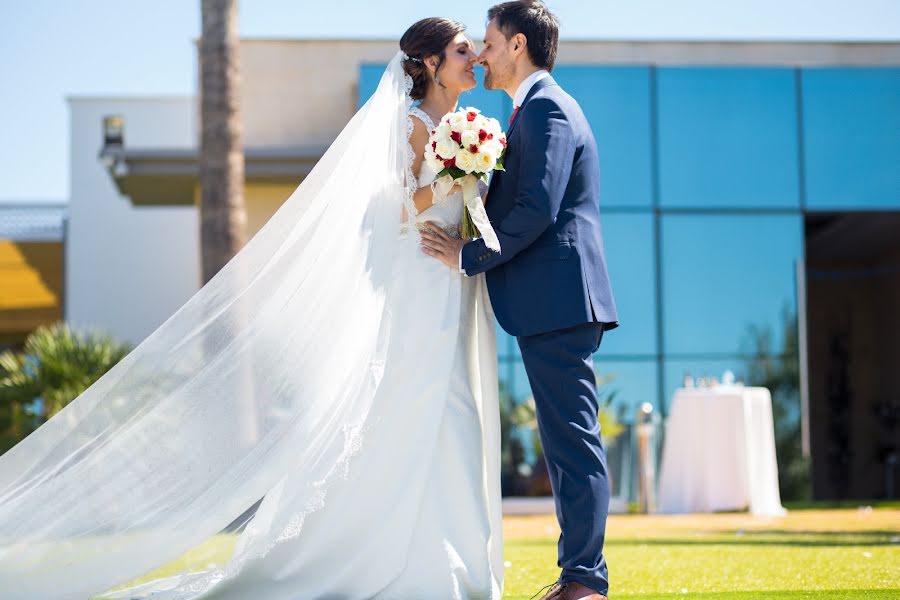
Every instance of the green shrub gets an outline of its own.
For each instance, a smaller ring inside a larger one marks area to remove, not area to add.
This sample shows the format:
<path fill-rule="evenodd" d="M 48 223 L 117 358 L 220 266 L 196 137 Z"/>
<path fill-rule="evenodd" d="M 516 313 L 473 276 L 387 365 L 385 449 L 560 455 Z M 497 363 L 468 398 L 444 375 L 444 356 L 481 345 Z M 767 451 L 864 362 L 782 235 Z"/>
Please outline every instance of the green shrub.
<path fill-rule="evenodd" d="M 0 452 L 5 452 L 36 429 L 78 396 L 124 357 L 131 350 L 128 346 L 117 342 L 107 335 L 94 332 L 75 332 L 64 323 L 60 322 L 49 326 L 41 326 L 29 335 L 21 352 L 7 351 L 0 354 Z"/>

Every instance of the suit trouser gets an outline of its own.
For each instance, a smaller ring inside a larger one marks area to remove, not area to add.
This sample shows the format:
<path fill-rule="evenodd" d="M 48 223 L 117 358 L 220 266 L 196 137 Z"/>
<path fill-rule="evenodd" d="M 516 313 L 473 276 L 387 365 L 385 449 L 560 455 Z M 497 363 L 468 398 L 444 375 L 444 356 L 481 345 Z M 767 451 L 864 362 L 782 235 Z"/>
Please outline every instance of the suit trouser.
<path fill-rule="evenodd" d="M 531 336 L 522 336 L 517 338 L 535 401 L 539 432 L 547 465 L 561 532 L 558 543 L 558 566 L 562 568 L 559 582 L 574 581 L 606 595 L 608 588 L 608 571 L 603 548 L 610 493 L 605 452 L 602 447 L 598 419 L 598 401 L 592 355 L 599 347 L 603 334 L 603 324 L 587 323 L 573 327 Z"/>

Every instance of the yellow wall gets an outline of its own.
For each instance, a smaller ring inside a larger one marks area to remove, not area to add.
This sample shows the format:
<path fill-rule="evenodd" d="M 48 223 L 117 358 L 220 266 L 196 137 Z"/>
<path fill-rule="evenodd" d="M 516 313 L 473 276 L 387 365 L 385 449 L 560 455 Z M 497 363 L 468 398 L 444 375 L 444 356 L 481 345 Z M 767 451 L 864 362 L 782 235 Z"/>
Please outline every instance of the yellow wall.
<path fill-rule="evenodd" d="M 15 242 L 0 239 L 0 340 L 15 341 L 40 325 L 51 323 L 62 318 L 63 246 L 61 242 Z"/>
<path fill-rule="evenodd" d="M 298 184 L 266 183 L 251 183 L 244 186 L 244 197 L 247 214 L 247 227 L 248 239 L 255 235 L 268 220 L 296 189 Z M 199 183 L 195 188 L 195 205 L 199 206 L 200 198 L 200 188 Z"/>

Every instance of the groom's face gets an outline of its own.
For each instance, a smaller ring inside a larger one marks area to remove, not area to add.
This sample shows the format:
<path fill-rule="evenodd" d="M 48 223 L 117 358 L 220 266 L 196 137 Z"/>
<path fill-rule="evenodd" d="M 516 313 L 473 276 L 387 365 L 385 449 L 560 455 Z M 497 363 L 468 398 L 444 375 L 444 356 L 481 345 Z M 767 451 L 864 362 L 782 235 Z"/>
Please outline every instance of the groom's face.
<path fill-rule="evenodd" d="M 515 74 L 515 58 L 511 48 L 511 40 L 507 40 L 505 34 L 496 26 L 496 22 L 492 19 L 487 26 L 484 41 L 484 47 L 478 58 L 479 63 L 485 68 L 485 88 L 490 89 L 505 89 L 510 86 Z"/>

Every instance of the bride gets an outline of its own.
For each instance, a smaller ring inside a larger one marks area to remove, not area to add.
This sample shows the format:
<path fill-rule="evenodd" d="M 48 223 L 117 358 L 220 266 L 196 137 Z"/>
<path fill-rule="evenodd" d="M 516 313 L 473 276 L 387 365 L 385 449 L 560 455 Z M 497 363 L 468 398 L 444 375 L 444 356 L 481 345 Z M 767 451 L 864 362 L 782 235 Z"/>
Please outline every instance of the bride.
<path fill-rule="evenodd" d="M 463 194 L 437 197 L 429 185 L 435 175 L 421 157 L 434 121 L 455 108 L 460 93 L 475 86 L 473 71 L 476 56 L 461 24 L 431 17 L 407 30 L 374 95 L 354 116 L 312 172 L 259 233 L 227 266 L 128 356 L 28 438 L 0 457 L 0 587 L 5 598 L 289 599 L 339 598 L 500 599 L 503 577 L 499 475 L 500 438 L 494 320 L 483 276 L 467 278 L 423 254 L 418 237 L 427 220 L 458 237 Z"/>

